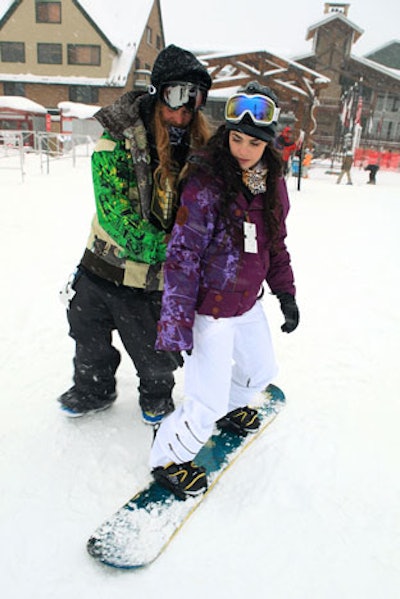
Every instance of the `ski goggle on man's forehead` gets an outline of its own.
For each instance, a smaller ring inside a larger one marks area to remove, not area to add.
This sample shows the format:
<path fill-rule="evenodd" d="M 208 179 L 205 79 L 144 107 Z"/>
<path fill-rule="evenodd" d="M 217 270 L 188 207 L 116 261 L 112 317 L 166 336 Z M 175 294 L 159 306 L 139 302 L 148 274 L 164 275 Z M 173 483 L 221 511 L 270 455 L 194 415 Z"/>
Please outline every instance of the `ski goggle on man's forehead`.
<path fill-rule="evenodd" d="M 177 110 L 184 106 L 190 110 L 195 111 L 199 110 L 205 103 L 206 99 L 206 92 L 198 85 L 187 82 L 171 82 L 164 85 L 161 89 L 160 98 L 163 103 L 173 110 Z"/>
<path fill-rule="evenodd" d="M 251 95 L 244 93 L 238 93 L 228 99 L 225 108 L 225 118 L 228 122 L 236 124 L 241 121 L 245 114 L 248 114 L 256 125 L 268 125 L 277 120 L 280 112 L 280 108 L 278 108 L 273 100 L 269 97 L 257 94 Z"/>

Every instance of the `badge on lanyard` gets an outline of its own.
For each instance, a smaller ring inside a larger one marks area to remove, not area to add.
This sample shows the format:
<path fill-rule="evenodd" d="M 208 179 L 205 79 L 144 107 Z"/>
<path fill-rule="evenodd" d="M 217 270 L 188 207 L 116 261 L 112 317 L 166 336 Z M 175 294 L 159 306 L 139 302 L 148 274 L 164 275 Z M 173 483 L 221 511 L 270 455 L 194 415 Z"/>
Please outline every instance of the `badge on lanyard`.
<path fill-rule="evenodd" d="M 244 240 L 244 251 L 247 253 L 256 253 L 258 252 L 256 232 L 256 224 L 249 222 L 245 221 L 243 222 Z"/>

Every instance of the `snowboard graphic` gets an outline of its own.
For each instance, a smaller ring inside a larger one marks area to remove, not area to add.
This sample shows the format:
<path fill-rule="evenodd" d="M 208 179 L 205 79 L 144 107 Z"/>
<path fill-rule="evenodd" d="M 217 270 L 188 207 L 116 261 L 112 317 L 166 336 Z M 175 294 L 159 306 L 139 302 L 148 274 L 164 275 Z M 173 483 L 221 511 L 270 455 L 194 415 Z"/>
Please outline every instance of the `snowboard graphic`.
<path fill-rule="evenodd" d="M 266 400 L 258 409 L 261 424 L 257 433 L 244 436 L 238 436 L 228 431 L 216 431 L 196 457 L 196 463 L 205 467 L 208 479 L 209 487 L 206 493 L 195 497 L 189 497 L 185 500 L 178 499 L 172 492 L 163 488 L 153 481 L 147 487 L 140 491 L 97 529 L 90 538 L 87 544 L 87 550 L 92 557 L 105 564 L 119 568 L 139 568 L 150 564 L 163 552 L 173 538 L 197 508 L 209 495 L 222 475 L 246 449 L 260 437 L 285 404 L 285 397 L 282 391 L 274 385 L 269 385 L 264 393 Z"/>

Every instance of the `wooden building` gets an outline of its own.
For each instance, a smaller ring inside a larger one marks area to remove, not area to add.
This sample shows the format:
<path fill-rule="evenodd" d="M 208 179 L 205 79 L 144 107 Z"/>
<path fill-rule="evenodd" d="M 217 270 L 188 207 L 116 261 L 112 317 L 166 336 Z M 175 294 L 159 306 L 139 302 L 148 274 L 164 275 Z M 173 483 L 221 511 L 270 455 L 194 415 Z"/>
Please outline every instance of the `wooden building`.
<path fill-rule="evenodd" d="M 373 147 L 383 151 L 400 151 L 400 42 L 393 41 L 363 57 L 356 56 L 353 52 L 354 45 L 364 32 L 361 28 L 349 20 L 350 3 L 333 2 L 323 4 L 324 16 L 321 21 L 309 27 L 305 37 L 313 43 L 312 53 L 290 60 L 274 55 L 267 51 L 232 55 L 205 55 L 201 57 L 206 63 L 213 78 L 213 84 L 206 110 L 215 122 L 222 122 L 224 100 L 237 89 L 253 79 L 270 86 L 277 93 L 282 106 L 281 126 L 291 123 L 296 134 L 300 129 L 306 133 L 306 143 L 316 146 L 319 153 L 341 152 L 346 144 Z"/>
<path fill-rule="evenodd" d="M 307 29 L 306 37 L 314 46 L 308 55 L 289 60 L 266 50 L 230 55 L 212 54 L 198 56 L 206 65 L 214 81 L 206 110 L 216 125 L 223 120 L 223 107 L 225 99 L 240 87 L 255 79 L 271 87 L 278 95 L 282 109 L 281 125 L 292 124 L 295 132 L 305 131 L 306 143 L 315 145 L 323 152 L 340 151 L 345 140 L 354 135 L 354 124 L 358 124 L 359 144 L 394 150 L 400 150 L 400 42 L 395 40 L 363 57 L 356 56 L 352 49 L 364 31 L 349 19 L 350 3 L 328 2 L 323 4 L 323 19 Z M 0 15 L 0 96 L 23 96 L 44 106 L 52 114 L 58 114 L 58 103 L 67 101 L 102 106 L 112 102 L 125 91 L 146 88 L 156 56 L 165 46 L 160 0 L 115 0 L 107 4 L 98 0 L 3 0 L 3 11 Z M 351 106 L 353 112 L 343 119 L 343 113 Z"/>
<path fill-rule="evenodd" d="M 165 46 L 160 4 L 160 0 L 114 0 L 111 7 L 104 2 L 89 0 L 9 0 L 6 10 L 0 16 L 0 95 L 13 95 L 26 97 L 45 106 L 51 112 L 56 112 L 59 102 L 70 101 L 104 106 L 112 102 L 125 91 L 147 86 L 155 58 Z"/>
<path fill-rule="evenodd" d="M 359 122 L 361 135 L 359 144 L 383 149 L 400 150 L 400 42 L 393 41 L 377 51 L 371 52 L 365 57 L 356 56 L 353 52 L 353 47 L 364 31 L 349 19 L 350 3 L 324 3 L 324 18 L 319 22 L 309 27 L 305 38 L 313 42 L 312 53 L 295 59 L 301 64 L 322 73 L 330 79 L 330 84 L 321 91 L 318 112 L 318 127 L 315 133 L 315 142 L 323 149 L 327 151 L 341 150 L 347 136 L 355 137 L 354 127 Z M 348 115 L 343 114 L 348 110 Z"/>
<path fill-rule="evenodd" d="M 299 63 L 284 58 L 264 50 L 250 53 L 230 55 L 200 55 L 201 59 L 207 66 L 209 72 L 213 79 L 213 83 L 207 103 L 206 111 L 216 125 L 223 121 L 225 100 L 230 95 L 250 82 L 256 80 L 272 89 L 278 96 L 281 109 L 280 126 L 291 125 L 296 138 L 301 131 L 305 133 L 305 143 L 310 142 L 317 127 L 316 110 L 319 104 L 319 98 L 321 91 L 329 85 L 329 78 Z"/>

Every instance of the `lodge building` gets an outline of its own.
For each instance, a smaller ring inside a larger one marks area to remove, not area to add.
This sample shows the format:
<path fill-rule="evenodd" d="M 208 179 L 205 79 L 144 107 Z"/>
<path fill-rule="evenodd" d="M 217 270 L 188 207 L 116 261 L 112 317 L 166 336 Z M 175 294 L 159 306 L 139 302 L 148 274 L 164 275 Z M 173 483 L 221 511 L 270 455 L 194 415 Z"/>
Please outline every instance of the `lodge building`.
<path fill-rule="evenodd" d="M 115 14 L 112 8 L 104 8 L 105 3 L 86 0 L 4 0 L 0 14 L 0 96 L 22 96 L 44 106 L 52 116 L 51 127 L 56 130 L 60 103 L 75 102 L 98 106 L 109 104 L 124 92 L 135 89 L 146 89 L 155 57 L 166 46 L 160 0 L 121 0 L 119 6 L 124 5 L 124 15 Z M 215 124 L 222 120 L 224 100 L 229 94 L 252 79 L 257 79 L 273 88 L 280 98 L 282 107 L 282 124 L 292 123 L 294 129 L 305 131 L 306 142 L 327 152 L 340 148 L 346 135 L 354 135 L 354 125 L 359 122 L 361 134 L 359 144 L 400 151 L 400 41 L 394 40 L 362 57 L 356 56 L 352 49 L 364 31 L 349 19 L 350 4 L 339 2 L 324 3 L 322 20 L 308 28 L 305 37 L 313 43 L 310 54 L 290 59 L 275 55 L 266 49 L 258 52 L 230 55 L 213 54 L 199 55 L 214 79 L 206 110 Z"/>

